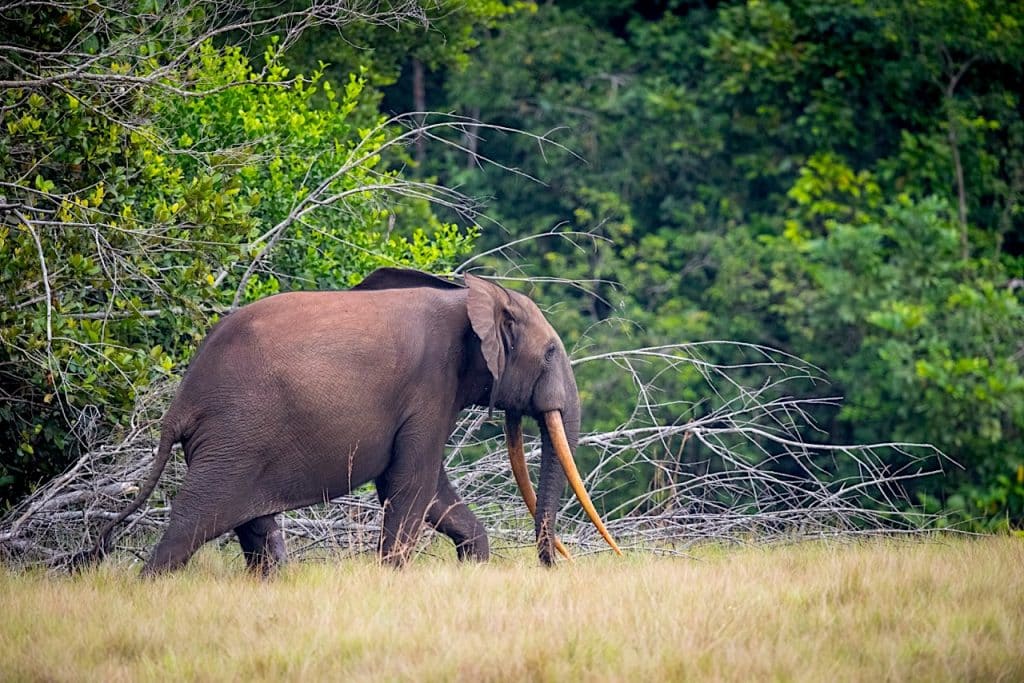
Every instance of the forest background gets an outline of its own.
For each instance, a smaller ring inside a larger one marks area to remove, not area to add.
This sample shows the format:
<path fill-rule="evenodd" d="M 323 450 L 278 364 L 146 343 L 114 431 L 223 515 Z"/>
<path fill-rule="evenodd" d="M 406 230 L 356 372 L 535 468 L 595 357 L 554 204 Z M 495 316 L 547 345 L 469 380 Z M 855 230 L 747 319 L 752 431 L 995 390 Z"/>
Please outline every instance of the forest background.
<path fill-rule="evenodd" d="M 820 428 L 805 437 L 823 443 L 932 442 L 963 467 L 908 483 L 914 502 L 948 522 L 988 528 L 1024 525 L 1024 2 L 941 0 L 662 2 L 392 2 L 234 4 L 109 0 L 103 2 L 7 3 L 0 7 L 0 390 L 0 500 L 10 506 L 98 441 L 126 429 L 133 402 L 151 383 L 180 375 L 208 326 L 233 305 L 285 290 L 350 286 L 378 266 L 404 264 L 445 274 L 462 263 L 507 276 L 543 305 L 573 355 L 704 339 L 765 344 L 807 360 L 826 372 L 831 384 L 809 384 L 808 392 L 843 397 L 841 408 L 822 403 L 811 416 Z M 581 367 L 579 381 L 589 429 L 615 427 L 634 409 L 628 379 Z M 706 395 L 700 374 L 678 369 L 658 381 L 662 405 L 681 422 L 710 413 L 729 396 Z M 607 502 L 652 487 L 655 471 L 631 470 Z M 696 444 L 683 442 L 677 457 L 692 464 L 707 459 Z M 737 362 L 735 347 L 721 346 L 708 361 Z"/>

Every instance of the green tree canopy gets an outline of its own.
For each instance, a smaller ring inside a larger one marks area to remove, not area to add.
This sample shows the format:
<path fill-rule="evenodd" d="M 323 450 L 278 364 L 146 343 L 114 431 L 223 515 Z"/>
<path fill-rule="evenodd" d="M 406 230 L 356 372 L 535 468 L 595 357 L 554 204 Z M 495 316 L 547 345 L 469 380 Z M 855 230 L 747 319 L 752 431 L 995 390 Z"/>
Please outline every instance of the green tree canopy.
<path fill-rule="evenodd" d="M 480 242 L 487 247 L 554 228 L 591 232 L 603 239 L 585 253 L 566 238 L 517 243 L 517 250 L 530 275 L 557 275 L 591 283 L 588 291 L 539 285 L 534 292 L 556 304 L 568 339 L 601 348 L 708 339 L 728 339 L 767 344 L 810 360 L 827 372 L 846 405 L 815 414 L 825 441 L 838 442 L 933 441 L 965 468 L 916 486 L 921 500 L 956 508 L 963 517 L 986 516 L 1021 521 L 1024 511 L 1022 346 L 1024 131 L 1020 84 L 1024 78 L 1024 4 L 1019 2 L 751 0 L 708 4 L 684 1 L 641 3 L 614 0 L 600 3 L 556 2 L 514 18 L 474 52 L 468 69 L 447 75 L 441 108 L 474 109 L 484 120 L 536 131 L 557 129 L 560 142 L 580 155 L 536 156 L 522 140 L 488 135 L 478 148 L 545 181 L 543 193 L 517 179 L 479 170 L 453 152 L 430 171 L 495 199 L 493 213 L 507 232 L 487 231 Z M 612 424 L 629 406 L 608 400 L 590 411 L 591 418 Z M 693 379 L 681 376 L 661 381 L 667 396 L 691 395 Z"/>
<path fill-rule="evenodd" d="M 407 131 L 389 126 L 375 107 L 377 96 L 366 87 L 373 74 L 360 68 L 338 83 L 326 78 L 323 63 L 302 75 L 283 65 L 281 47 L 298 39 L 288 17 L 216 15 L 220 6 L 109 3 L 4 10 L 2 31 L 13 41 L 4 47 L 0 75 L 4 127 L 0 134 L 0 297 L 0 453 L 0 500 L 13 501 L 37 482 L 60 471 L 79 449 L 112 431 L 132 428 L 126 422 L 137 392 L 161 376 L 180 373 L 208 326 L 232 306 L 284 289 L 350 286 L 379 265 L 405 264 L 429 270 L 447 271 L 471 248 L 476 229 L 439 221 L 428 206 L 433 186 L 407 183 L 384 156 Z M 332 26 L 373 20 L 368 7 L 353 17 L 296 10 L 291 20 Z M 257 59 L 221 38 L 228 29 L 266 34 L 264 53 Z M 421 14 L 414 8 L 378 16 L 404 22 Z"/>

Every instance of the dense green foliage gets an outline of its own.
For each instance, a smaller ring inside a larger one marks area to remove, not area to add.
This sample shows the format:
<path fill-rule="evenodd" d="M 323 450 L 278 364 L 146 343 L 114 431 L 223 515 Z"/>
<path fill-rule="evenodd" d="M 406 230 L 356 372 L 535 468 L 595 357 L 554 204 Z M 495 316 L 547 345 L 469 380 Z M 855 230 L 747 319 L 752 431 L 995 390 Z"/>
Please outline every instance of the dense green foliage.
<path fill-rule="evenodd" d="M 231 302 L 240 284 L 249 299 L 284 288 L 345 286 L 379 263 L 401 262 L 443 271 L 470 251 L 477 229 L 416 201 L 389 202 L 387 186 L 412 176 L 491 199 L 477 251 L 556 228 L 594 233 L 592 244 L 551 237 L 517 244 L 519 274 L 576 278 L 586 289 L 536 282 L 530 294 L 551 304 L 557 327 L 574 353 L 685 341 L 727 339 L 769 345 L 806 359 L 826 371 L 833 385 L 810 389 L 845 401 L 812 415 L 823 431 L 807 436 L 832 443 L 910 441 L 934 443 L 964 467 L 912 485 L 926 508 L 993 524 L 1024 524 L 1024 3 L 987 0 L 779 0 L 505 3 L 481 0 L 435 17 L 426 31 L 413 21 L 354 23 L 346 31 L 312 30 L 283 54 L 271 37 L 249 42 L 229 32 L 160 73 L 164 86 L 129 92 L 124 120 L 58 84 L 5 90 L 0 147 L 1 194 L 16 199 L 25 218 L 62 224 L 33 232 L 9 211 L 0 229 L 2 468 L 9 498 L 66 461 L 68 426 L 95 405 L 100 425 L 116 424 L 134 389 L 160 373 L 177 372 L 212 315 Z M 379 111 L 415 111 L 425 106 L 554 137 L 566 150 L 488 129 L 451 132 L 453 145 L 409 152 L 390 149 Z M 631 409 L 630 388 L 586 365 L 580 369 L 588 429 L 617 425 Z M 245 269 L 309 192 L 342 166 L 330 192 L 345 200 L 289 225 L 267 262 L 246 278 Z M 81 30 L 82 16 L 56 17 L 26 40 L 45 49 L 76 35 L 87 53 L 104 45 Z M 684 372 L 658 378 L 665 395 L 707 409 L 719 398 L 701 395 L 700 376 Z M 93 66 L 96 72 L 137 74 L 164 64 L 160 44 Z M 634 472 L 622 493 L 648 486 L 653 473 Z M 47 308 L 39 249 L 48 263 L 51 307 Z M 527 175 L 477 163 L 484 156 Z M 7 16 L 3 21 L 29 34 L 28 22 Z"/>
<path fill-rule="evenodd" d="M 532 152 L 530 141 L 490 137 L 479 150 L 546 181 L 547 192 L 504 174 L 468 170 L 464 159 L 446 158 L 431 171 L 495 197 L 493 214 L 509 233 L 485 233 L 484 246 L 564 225 L 607 237 L 586 257 L 566 242 L 549 239 L 518 247 L 528 274 L 616 280 L 621 286 L 596 285 L 591 296 L 563 288 L 535 290 L 562 303 L 560 322 L 568 338 L 605 348 L 708 339 L 730 339 L 772 345 L 823 367 L 833 383 L 821 392 L 845 397 L 841 410 L 822 409 L 816 417 L 830 443 L 907 441 L 933 442 L 965 468 L 917 485 L 916 495 L 931 509 L 948 508 L 955 517 L 1024 522 L 1024 309 L 1021 298 L 1024 269 L 1024 104 L 1024 6 L 1019 2 L 782 1 L 637 3 L 615 0 L 603 3 L 558 2 L 517 17 L 477 50 L 468 69 L 447 75 L 434 107 L 479 111 L 482 119 L 538 132 L 564 126 L 558 139 L 584 158 Z M 612 401 L 595 405 L 587 414 L 609 427 L 629 409 Z M 669 397 L 693 395 L 695 377 L 661 381 Z"/>
<path fill-rule="evenodd" d="M 475 231 L 440 222 L 422 200 L 394 202 L 387 193 L 402 181 L 380 156 L 396 133 L 385 126 L 362 70 L 333 85 L 318 65 L 296 77 L 281 63 L 276 36 L 269 39 L 263 55 L 248 56 L 238 47 L 199 40 L 191 50 L 174 51 L 198 33 L 185 24 L 169 40 L 163 26 L 93 15 L 99 8 L 55 13 L 51 24 L 34 15 L 6 17 L 5 33 L 38 50 L 57 49 L 63 38 L 89 55 L 98 55 L 84 79 L 50 82 L 52 57 L 16 53 L 22 63 L 0 69 L 0 79 L 40 81 L 3 89 L 0 155 L 4 219 L 0 226 L 0 457 L 0 500 L 14 500 L 37 482 L 60 471 L 81 447 L 123 427 L 139 390 L 161 375 L 179 375 L 204 332 L 228 306 L 286 289 L 345 287 L 380 265 L 406 264 L 429 270 L 447 270 L 470 249 Z M 145 87 L 118 92 L 118 77 L 129 74 L 133 85 L 152 77 Z M 112 30 L 136 31 L 152 39 L 132 42 Z"/>

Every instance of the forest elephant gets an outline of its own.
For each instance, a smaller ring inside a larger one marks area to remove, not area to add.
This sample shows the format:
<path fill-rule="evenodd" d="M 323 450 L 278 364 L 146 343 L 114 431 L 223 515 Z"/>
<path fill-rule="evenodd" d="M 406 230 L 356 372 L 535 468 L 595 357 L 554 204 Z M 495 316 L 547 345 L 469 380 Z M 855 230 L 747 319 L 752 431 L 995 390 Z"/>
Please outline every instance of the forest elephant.
<path fill-rule="evenodd" d="M 504 409 L 508 451 L 517 484 L 534 519 L 540 562 L 552 565 L 554 550 L 567 554 L 555 536 L 556 513 L 566 480 L 607 543 L 619 551 L 592 505 L 573 460 L 580 428 L 580 403 L 573 372 L 562 343 L 533 300 L 483 279 L 467 274 L 462 284 L 416 271 L 384 267 L 350 291 L 294 292 L 275 295 L 233 311 L 212 328 L 194 357 L 165 416 L 153 468 L 134 501 L 105 526 L 96 545 L 81 561 L 98 560 L 106 553 L 114 527 L 142 505 L 154 489 L 176 442 L 181 442 L 188 468 L 183 484 L 172 502 L 168 526 L 142 571 L 147 575 L 181 568 L 203 543 L 234 529 L 249 567 L 265 574 L 285 559 L 285 545 L 276 516 L 281 512 L 331 500 L 373 480 L 384 511 L 378 553 L 385 562 L 400 566 L 408 560 L 425 521 L 454 541 L 460 559 L 487 560 L 490 548 L 484 528 L 453 488 L 443 467 L 445 445 L 463 408 L 475 406 Z M 538 420 L 542 453 L 537 494 L 529 482 L 522 443 L 521 416 Z"/>

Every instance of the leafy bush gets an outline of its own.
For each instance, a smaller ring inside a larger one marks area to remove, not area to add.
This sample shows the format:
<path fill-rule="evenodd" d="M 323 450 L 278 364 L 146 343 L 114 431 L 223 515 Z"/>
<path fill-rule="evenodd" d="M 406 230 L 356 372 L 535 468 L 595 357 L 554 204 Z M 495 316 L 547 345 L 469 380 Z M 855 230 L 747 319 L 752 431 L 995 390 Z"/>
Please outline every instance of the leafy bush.
<path fill-rule="evenodd" d="M 356 74 L 338 89 L 318 70 L 309 77 L 290 77 L 273 45 L 266 51 L 264 68 L 258 71 L 238 48 L 205 44 L 180 66 L 193 94 L 186 97 L 172 81 L 134 100 L 131 120 L 114 119 L 93 100 L 57 88 L 9 89 L 2 94 L 8 122 L 0 137 L 0 177 L 10 178 L 7 200 L 17 208 L 0 228 L 0 289 L 6 301 L 0 312 L 0 379 L 5 400 L 0 405 L 0 451 L 9 454 L 0 464 L 0 499 L 13 500 L 42 478 L 59 472 L 81 443 L 111 429 L 123 429 L 137 389 L 159 376 L 180 373 L 205 330 L 235 299 L 249 300 L 287 289 L 349 286 L 380 265 L 404 264 L 442 272 L 470 248 L 475 234 L 438 221 L 422 201 L 399 204 L 386 193 L 400 186 L 400 175 L 385 168 L 380 153 L 393 134 L 374 110 L 363 106 L 365 80 Z M 395 213 L 420 221 L 411 231 L 390 226 Z"/>

